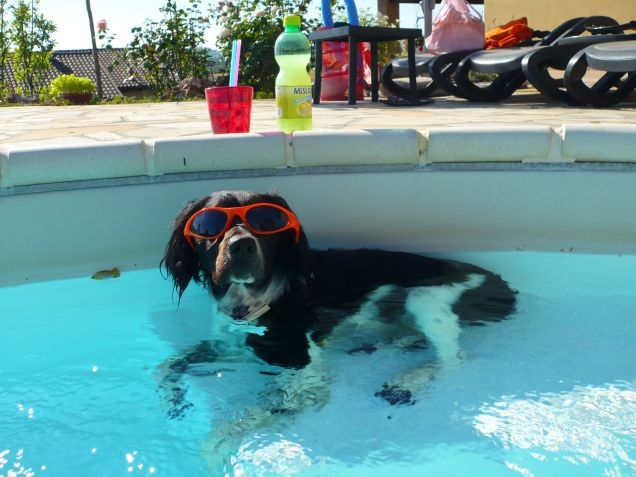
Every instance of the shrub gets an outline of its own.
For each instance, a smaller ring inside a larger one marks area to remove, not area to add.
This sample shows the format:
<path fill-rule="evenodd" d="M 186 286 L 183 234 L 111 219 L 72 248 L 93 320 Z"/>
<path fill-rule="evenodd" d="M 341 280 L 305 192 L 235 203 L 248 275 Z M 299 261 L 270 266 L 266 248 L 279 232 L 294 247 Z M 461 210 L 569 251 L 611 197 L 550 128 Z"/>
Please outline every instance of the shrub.
<path fill-rule="evenodd" d="M 188 8 L 178 8 L 176 0 L 167 0 L 164 6 L 159 9 L 163 16 L 160 21 L 146 20 L 143 26 L 132 28 L 133 39 L 128 46 L 125 59 L 132 62 L 136 62 L 143 67 L 147 73 L 147 77 L 158 95 L 169 96 L 171 88 L 183 80 L 191 77 L 198 78 L 209 78 L 211 67 L 207 49 L 202 47 L 205 42 L 204 34 L 210 23 L 209 18 L 201 13 L 198 0 L 189 0 Z"/>
<path fill-rule="evenodd" d="M 55 98 L 62 97 L 63 94 L 68 93 L 92 93 L 95 89 L 95 83 L 90 78 L 84 77 L 78 77 L 73 74 L 68 74 L 64 75 L 61 75 L 52 80 L 50 86 L 50 95 Z"/>
<path fill-rule="evenodd" d="M 233 39 L 242 39 L 242 48 L 240 62 L 239 84 L 254 86 L 255 92 L 273 96 L 275 79 L 278 73 L 279 69 L 274 57 L 274 45 L 277 38 L 283 31 L 283 19 L 285 15 L 299 14 L 302 18 L 302 31 L 314 31 L 318 25 L 318 20 L 308 14 L 309 1 L 305 0 L 296 1 L 292 0 L 220 0 L 210 13 L 221 30 L 217 44 L 225 59 L 229 62 L 231 55 Z"/>

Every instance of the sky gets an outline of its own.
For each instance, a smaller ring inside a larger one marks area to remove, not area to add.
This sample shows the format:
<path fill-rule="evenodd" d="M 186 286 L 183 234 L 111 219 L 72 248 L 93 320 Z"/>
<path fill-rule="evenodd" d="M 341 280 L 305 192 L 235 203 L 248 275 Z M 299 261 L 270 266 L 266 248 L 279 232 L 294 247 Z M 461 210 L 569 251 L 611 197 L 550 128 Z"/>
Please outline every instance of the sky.
<path fill-rule="evenodd" d="M 165 0 L 91 0 L 91 6 L 94 22 L 104 18 L 108 23 L 109 32 L 116 35 L 113 46 L 125 46 L 132 38 L 130 31 L 132 27 L 142 25 L 145 19 L 150 18 L 158 20 L 161 16 L 159 8 L 165 4 Z M 40 0 L 40 10 L 46 18 L 53 21 L 58 27 L 55 36 L 57 50 L 91 48 L 90 34 L 85 0 Z M 356 0 L 357 9 L 367 8 L 375 12 L 377 11 L 377 0 Z M 207 46 L 214 48 L 219 28 L 212 27 L 206 37 Z M 411 11 L 405 14 L 401 13 L 401 17 L 415 16 L 413 12 L 420 8 L 416 5 L 402 5 Z M 320 0 L 311 0 L 319 8 Z M 181 1 L 179 5 L 187 6 L 187 1 Z"/>
<path fill-rule="evenodd" d="M 109 33 L 114 33 L 116 37 L 112 44 L 116 47 L 124 46 L 133 39 L 130 31 L 132 27 L 142 25 L 145 19 L 149 18 L 157 20 L 161 17 L 159 8 L 165 4 L 165 0 L 91 0 L 91 5 L 94 22 L 104 18 L 108 23 Z M 58 30 L 55 35 L 56 50 L 91 48 L 90 33 L 85 0 L 40 0 L 40 10 L 45 17 L 56 24 Z M 416 16 L 421 16 L 421 10 L 418 4 L 402 4 L 400 8 L 401 27 L 414 28 Z M 373 12 L 377 12 L 377 0 L 355 0 L 358 10 L 367 9 Z M 206 39 L 206 46 L 214 49 L 219 28 L 212 27 L 208 33 Z M 317 10 L 320 5 L 320 0 L 311 0 Z M 179 5 L 187 6 L 187 0 L 178 1 Z"/>

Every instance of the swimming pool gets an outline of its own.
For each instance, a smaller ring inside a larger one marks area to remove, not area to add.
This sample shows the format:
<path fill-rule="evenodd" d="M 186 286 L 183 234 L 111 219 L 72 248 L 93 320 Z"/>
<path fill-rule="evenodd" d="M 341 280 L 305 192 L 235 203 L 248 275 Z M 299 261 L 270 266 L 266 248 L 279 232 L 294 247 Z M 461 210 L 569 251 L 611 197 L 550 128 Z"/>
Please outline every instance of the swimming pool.
<path fill-rule="evenodd" d="M 417 398 L 416 405 L 394 407 L 373 395 L 386 378 L 415 359 L 427 359 L 431 350 L 384 349 L 370 354 L 345 352 L 349 345 L 329 352 L 331 398 L 323 408 L 303 411 L 291 419 L 280 420 L 243 438 L 233 467 L 237 475 L 256 476 L 468 475 L 581 476 L 636 476 L 636 292 L 632 277 L 636 256 L 556 254 L 526 252 L 452 253 L 453 258 L 484 265 L 502 274 L 518 292 L 518 310 L 508 321 L 466 330 L 460 340 L 465 359 L 460 368 L 443 371 Z M 124 272 L 120 278 L 107 280 L 76 278 L 0 288 L 0 379 L 3 391 L 0 395 L 0 476 L 117 475 L 208 475 L 205 451 L 212 427 L 239 414 L 268 383 L 268 367 L 236 350 L 227 361 L 201 365 L 181 383 L 188 406 L 178 415 L 173 414 L 160 385 L 161 365 L 188 347 L 210 338 L 211 305 L 205 292 L 191 286 L 178 307 L 170 284 L 154 269 Z"/>
<path fill-rule="evenodd" d="M 163 363 L 209 334 L 211 308 L 204 292 L 191 287 L 178 308 L 170 286 L 157 272 L 172 220 L 185 201 L 221 189 L 279 190 L 300 218 L 313 246 L 366 246 L 440 254 L 500 272 L 519 292 L 519 312 L 506 322 L 470 330 L 461 337 L 467 360 L 459 369 L 439 376 L 413 407 L 393 408 L 373 395 L 382 381 L 418 353 L 426 359 L 428 351 L 385 350 L 368 355 L 330 354 L 332 396 L 321 410 L 310 410 L 243 439 L 234 469 L 238 475 L 465 475 L 635 475 L 634 466 L 634 309 L 635 294 L 631 278 L 636 250 L 636 221 L 631 220 L 631 204 L 636 203 L 635 170 L 630 164 L 410 164 L 394 163 L 170 174 L 152 178 L 116 178 L 18 187 L 2 190 L 0 213 L 4 233 L 0 234 L 0 376 L 3 392 L 0 398 L 0 476 L 9 477 L 9 471 L 37 475 L 97 474 L 205 475 L 209 435 L 215 424 L 238 414 L 260 388 L 267 387 L 269 370 L 236 352 L 232 361 L 202 368 L 199 375 L 184 378 L 188 412 L 172 418 L 157 375 Z M 119 266 L 124 273 L 117 280 L 89 281 L 94 271 Z"/>

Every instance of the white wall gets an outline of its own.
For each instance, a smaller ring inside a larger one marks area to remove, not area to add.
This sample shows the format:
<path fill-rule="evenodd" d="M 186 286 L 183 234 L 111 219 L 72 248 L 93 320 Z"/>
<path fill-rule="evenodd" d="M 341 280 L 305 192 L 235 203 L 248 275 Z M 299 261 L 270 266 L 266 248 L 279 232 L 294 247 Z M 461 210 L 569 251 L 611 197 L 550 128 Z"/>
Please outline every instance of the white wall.
<path fill-rule="evenodd" d="M 278 190 L 286 197 L 299 217 L 313 245 L 319 247 L 335 245 L 381 247 L 419 252 L 499 250 L 507 251 L 522 250 L 597 252 L 616 254 L 636 253 L 636 225 L 631 208 L 636 202 L 636 172 L 591 171 L 574 165 L 564 170 L 542 171 L 521 164 L 502 170 L 471 170 L 470 166 L 457 170 L 416 170 L 384 172 L 285 175 L 265 177 L 202 180 L 0 196 L 0 285 L 55 277 L 92 274 L 96 270 L 118 266 L 124 270 L 139 267 L 157 267 L 171 230 L 171 222 L 185 201 L 222 189 Z"/>

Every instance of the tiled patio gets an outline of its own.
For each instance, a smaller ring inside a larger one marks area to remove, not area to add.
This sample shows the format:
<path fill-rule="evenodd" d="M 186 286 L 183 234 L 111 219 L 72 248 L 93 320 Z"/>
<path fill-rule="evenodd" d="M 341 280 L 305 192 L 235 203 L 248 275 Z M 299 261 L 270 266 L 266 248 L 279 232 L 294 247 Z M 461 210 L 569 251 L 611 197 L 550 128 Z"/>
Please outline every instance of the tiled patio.
<path fill-rule="evenodd" d="M 314 130 L 336 130 L 410 128 L 424 133 L 430 128 L 464 128 L 472 126 L 547 126 L 558 128 L 564 125 L 621 125 L 636 124 L 636 96 L 614 108 L 606 109 L 581 108 L 546 102 L 544 98 L 530 90 L 518 93 L 510 100 L 500 103 L 471 103 L 451 97 L 436 97 L 434 103 L 416 107 L 393 107 L 365 100 L 352 107 L 343 102 L 324 102 L 314 108 Z M 0 107 L 0 150 L 33 147 L 63 146 L 133 139 L 151 140 L 159 138 L 209 135 L 210 129 L 205 102 L 200 101 L 192 102 L 136 104 L 123 105 L 55 107 L 47 106 Z M 259 100 L 254 103 L 252 119 L 252 132 L 275 131 L 275 108 L 273 100 Z"/>

